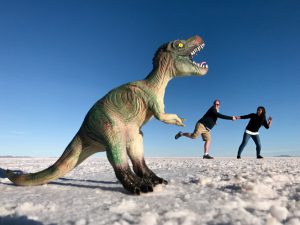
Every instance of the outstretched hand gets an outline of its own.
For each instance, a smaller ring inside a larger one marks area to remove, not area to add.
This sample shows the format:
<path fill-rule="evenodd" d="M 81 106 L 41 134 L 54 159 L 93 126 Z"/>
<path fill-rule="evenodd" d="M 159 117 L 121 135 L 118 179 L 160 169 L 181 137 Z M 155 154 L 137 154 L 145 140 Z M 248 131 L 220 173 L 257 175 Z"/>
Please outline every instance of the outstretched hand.
<path fill-rule="evenodd" d="M 237 120 L 236 116 L 233 116 L 232 119 L 233 121 Z"/>
<path fill-rule="evenodd" d="M 269 128 L 272 123 L 272 117 L 270 115 L 268 118 L 268 123 L 267 121 Z"/>
<path fill-rule="evenodd" d="M 240 119 L 240 117 L 238 116 L 233 116 L 233 120 L 232 118 L 233 121 Z"/>

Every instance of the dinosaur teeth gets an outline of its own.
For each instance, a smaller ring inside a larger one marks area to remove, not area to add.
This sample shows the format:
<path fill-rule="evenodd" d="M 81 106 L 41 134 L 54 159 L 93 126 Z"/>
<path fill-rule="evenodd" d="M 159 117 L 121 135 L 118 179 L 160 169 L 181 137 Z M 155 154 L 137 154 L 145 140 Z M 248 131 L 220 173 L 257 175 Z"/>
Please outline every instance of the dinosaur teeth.
<path fill-rule="evenodd" d="M 203 68 L 208 68 L 208 66 L 206 62 L 201 62 L 201 64 L 199 66 Z"/>
<path fill-rule="evenodd" d="M 191 53 L 192 57 L 193 56 L 198 52 L 204 48 L 205 44 L 204 43 L 200 45 L 194 49 Z"/>
<path fill-rule="evenodd" d="M 193 64 L 199 67 L 204 68 L 208 68 L 208 66 L 206 62 L 197 63 L 193 61 Z"/>
<path fill-rule="evenodd" d="M 206 62 L 196 63 L 197 62 L 193 61 L 193 57 L 201 50 L 204 48 L 205 44 L 203 43 L 197 47 L 191 52 L 190 57 L 190 58 L 194 65 L 197 65 L 195 66 L 202 68 L 206 68 L 207 70 L 208 66 Z"/>

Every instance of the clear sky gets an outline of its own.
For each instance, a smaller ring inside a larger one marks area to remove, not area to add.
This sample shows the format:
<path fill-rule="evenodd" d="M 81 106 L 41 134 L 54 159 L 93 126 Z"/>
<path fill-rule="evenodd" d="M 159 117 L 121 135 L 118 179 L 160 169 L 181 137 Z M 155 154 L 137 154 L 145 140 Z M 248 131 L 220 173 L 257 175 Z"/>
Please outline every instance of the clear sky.
<path fill-rule="evenodd" d="M 36 0 L 18 1 L 0 1 L 0 155 L 29 156 L 48 156 L 59 157 L 79 128 L 85 115 L 93 104 L 111 89 L 128 82 L 143 79 L 152 70 L 152 57 L 158 47 L 165 42 L 177 39 L 185 39 L 196 34 L 204 39 L 206 46 L 199 56 L 198 60 L 207 61 L 209 68 L 207 75 L 202 77 L 189 77 L 173 79 L 167 87 L 165 98 L 165 112 L 174 113 L 187 119 L 184 128 L 168 125 L 154 119 L 150 120 L 143 128 L 145 151 L 145 156 L 203 156 L 203 143 L 201 139 L 193 140 L 183 138 L 175 141 L 174 136 L 179 130 L 192 131 L 196 123 L 212 104 L 215 97 L 221 100 L 221 113 L 227 115 L 242 115 L 255 112 L 258 105 L 266 106 L 267 114 L 273 117 L 272 127 L 268 130 L 261 127 L 262 155 L 269 156 L 286 154 L 299 156 L 300 76 L 300 2 L 296 0 L 253 0 L 249 1 L 215 0 L 206 1 L 194 0 L 177 1 L 109 0 L 98 1 L 46 0 L 42 1 Z M 219 119 L 212 131 L 212 142 L 210 153 L 214 156 L 235 156 L 248 120 L 229 121 Z M 255 157 L 255 145 L 251 139 L 242 154 Z"/>

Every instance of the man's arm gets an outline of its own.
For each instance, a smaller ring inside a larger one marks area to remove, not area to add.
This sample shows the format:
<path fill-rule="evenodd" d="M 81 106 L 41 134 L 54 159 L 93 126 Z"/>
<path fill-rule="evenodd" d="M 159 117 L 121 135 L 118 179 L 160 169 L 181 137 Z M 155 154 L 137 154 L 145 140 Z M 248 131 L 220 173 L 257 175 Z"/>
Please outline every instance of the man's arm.
<path fill-rule="evenodd" d="M 214 109 L 213 108 L 213 113 L 219 118 L 229 120 L 233 120 L 236 118 L 234 116 L 230 116 L 224 115 L 216 111 L 218 110 Z"/>
<path fill-rule="evenodd" d="M 218 113 L 217 112 L 217 117 L 223 119 L 230 120 L 234 120 L 234 116 L 229 116 Z"/>

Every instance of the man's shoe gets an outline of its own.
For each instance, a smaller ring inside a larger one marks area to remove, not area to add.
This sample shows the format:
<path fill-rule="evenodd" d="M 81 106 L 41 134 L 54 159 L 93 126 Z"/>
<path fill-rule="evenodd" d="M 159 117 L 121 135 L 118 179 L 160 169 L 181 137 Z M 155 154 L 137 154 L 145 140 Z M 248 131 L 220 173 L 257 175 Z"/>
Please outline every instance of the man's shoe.
<path fill-rule="evenodd" d="M 182 132 L 181 131 L 179 132 L 175 135 L 175 139 L 177 139 L 181 137 L 182 136 Z"/>
<path fill-rule="evenodd" d="M 203 155 L 203 159 L 214 159 L 214 157 L 213 157 L 208 154 L 207 155 Z"/>
<path fill-rule="evenodd" d="M 237 156 L 237 159 L 241 159 L 241 156 Z"/>
<path fill-rule="evenodd" d="M 259 156 L 258 154 L 257 159 L 263 159 L 263 158 L 260 154 Z"/>

